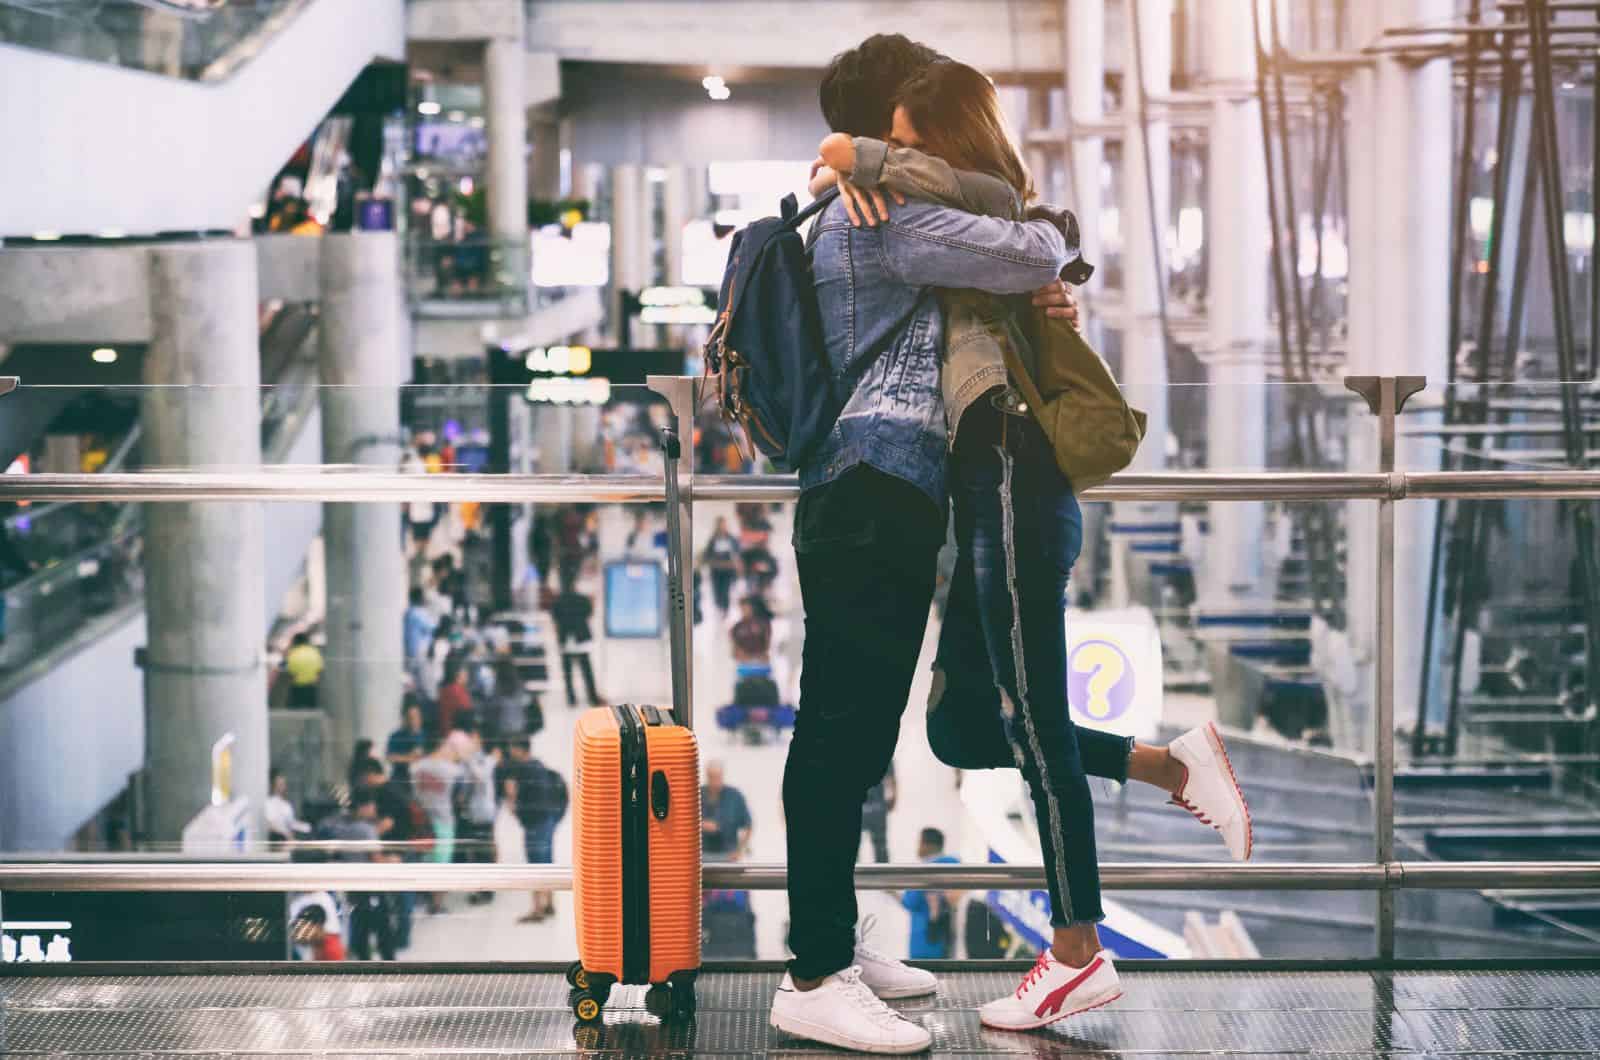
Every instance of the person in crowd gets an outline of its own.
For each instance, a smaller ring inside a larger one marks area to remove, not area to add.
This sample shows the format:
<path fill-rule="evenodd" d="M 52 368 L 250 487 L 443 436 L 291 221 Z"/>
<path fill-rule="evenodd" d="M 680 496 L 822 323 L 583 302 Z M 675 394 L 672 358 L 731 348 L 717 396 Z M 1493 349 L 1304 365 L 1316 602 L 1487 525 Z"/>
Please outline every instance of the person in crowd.
<path fill-rule="evenodd" d="M 427 753 L 411 767 L 411 782 L 415 798 L 426 816 L 433 838 L 433 844 L 425 859 L 433 863 L 446 864 L 453 862 L 456 836 L 456 788 L 463 775 L 456 745 L 429 733 L 426 745 Z M 444 895 L 435 893 L 427 895 L 430 912 L 437 914 L 444 911 Z"/>
<path fill-rule="evenodd" d="M 413 703 L 406 706 L 403 717 L 403 725 L 388 738 L 386 749 L 386 758 L 393 771 L 394 778 L 403 783 L 409 782 L 411 766 L 420 759 L 425 752 L 424 716 L 421 707 Z"/>
<path fill-rule="evenodd" d="M 495 778 L 504 799 L 513 807 L 524 834 L 526 863 L 531 864 L 550 864 L 553 860 L 553 842 L 555 830 L 568 809 L 569 793 L 565 779 L 533 756 L 530 739 L 514 738 L 507 741 L 508 755 L 502 762 Z M 532 893 L 532 907 L 518 922 L 529 923 L 543 920 L 554 912 L 553 897 L 549 891 L 537 890 Z"/>
<path fill-rule="evenodd" d="M 928 710 L 930 743 L 941 759 L 960 768 L 1021 768 L 1032 795 L 1051 896 L 1054 937 L 1018 990 L 981 1008 L 986 1026 L 1027 1030 L 1117 999 L 1121 990 L 1111 958 L 1100 947 L 1095 925 L 1102 916 L 1088 774 L 1138 778 L 1140 757 L 1148 763 L 1170 753 L 1186 771 L 1170 789 L 1176 802 L 1222 832 L 1235 858 L 1249 857 L 1249 818 L 1215 729 L 1194 730 L 1166 749 L 1139 749 L 1125 739 L 1075 729 L 1066 706 L 1064 607 L 1066 578 L 1081 543 L 1081 519 L 1072 489 L 1056 465 L 1049 441 L 1018 397 L 1005 368 L 1005 346 L 1025 355 L 1028 337 L 1019 327 L 988 328 L 983 296 L 957 291 L 940 294 L 940 323 L 950 329 L 949 357 L 942 358 L 946 445 L 926 470 L 939 473 L 947 452 L 958 552 L 938 661 L 942 676 Z M 862 120 L 823 141 L 820 161 L 840 172 L 846 243 L 863 237 L 862 215 L 881 240 L 925 212 L 972 207 L 971 187 L 997 178 L 1008 186 L 1005 203 L 995 210 L 962 215 L 969 236 L 993 222 L 1033 230 L 1052 240 L 1042 257 L 1071 257 L 1068 217 L 1048 207 L 1028 206 L 1033 187 L 1008 132 L 992 83 L 979 72 L 894 38 L 873 38 L 903 59 L 892 90 L 877 98 L 893 110 L 871 116 L 889 143 L 876 141 Z M 894 171 L 931 170 L 940 176 L 917 185 L 939 202 L 902 204 L 892 220 L 878 185 Z M 917 605 L 925 617 L 940 543 L 930 536 L 917 572 Z M 856 82 L 881 81 L 884 63 L 860 66 L 858 54 L 845 63 Z M 895 391 L 899 404 L 936 406 L 940 394 L 908 395 L 903 380 Z M 935 474 L 927 478 L 937 505 L 946 484 Z M 900 1038 L 924 1037 L 919 1028 L 900 1028 Z M 1039 291 L 1035 303 L 1057 300 L 1047 291 Z M 936 356 L 945 338 L 933 336 Z M 829 281 L 819 274 L 819 295 Z"/>
<path fill-rule="evenodd" d="M 458 824 L 457 860 L 464 863 L 492 863 L 494 859 L 493 830 L 497 808 L 495 779 L 502 755 L 500 746 L 486 748 L 481 732 L 468 718 L 468 728 L 463 730 L 470 738 L 467 752 L 462 761 L 464 794 Z M 485 891 L 468 895 L 469 903 L 474 905 L 492 901 L 495 892 Z"/>
<path fill-rule="evenodd" d="M 958 908 L 959 897 L 942 892 L 917 890 L 904 892 L 901 903 L 910 915 L 909 957 L 915 960 L 946 959 L 951 956 L 954 936 L 954 909 Z M 940 829 L 929 827 L 922 830 L 919 838 L 918 861 L 930 864 L 954 864 L 958 859 L 945 853 L 945 836 Z"/>
<path fill-rule="evenodd" d="M 600 706 L 601 698 L 596 688 L 591 656 L 592 642 L 591 620 L 594 612 L 593 601 L 574 587 L 577 572 L 573 569 L 563 569 L 561 588 L 551 607 L 562 658 L 563 676 L 569 708 L 579 706 L 573 674 L 574 666 L 578 669 L 583 679 L 589 706 Z"/>
<path fill-rule="evenodd" d="M 468 684 L 468 667 L 465 661 L 458 660 L 447 673 L 446 679 L 438 694 L 438 724 L 441 732 L 448 733 L 455 729 L 457 720 L 471 715 L 474 708 L 473 700 Z"/>
<path fill-rule="evenodd" d="M 425 595 L 421 587 L 413 587 L 409 594 L 409 604 L 403 618 L 403 631 L 405 656 L 408 663 L 420 657 L 426 650 L 432 638 L 436 624 L 433 616 L 427 607 Z"/>
<path fill-rule="evenodd" d="M 292 937 L 299 959 L 324 962 L 345 960 L 346 954 L 345 946 L 336 929 L 329 930 L 329 914 L 322 904 L 308 904 L 298 911 L 292 922 Z"/>
<path fill-rule="evenodd" d="M 447 665 L 454 648 L 456 628 L 452 619 L 447 615 L 439 619 L 426 651 L 413 665 L 413 683 L 418 694 L 424 703 L 436 708 L 445 678 Z"/>
<path fill-rule="evenodd" d="M 772 658 L 773 618 L 761 596 L 750 595 L 740 599 L 740 617 L 729 632 L 733 658 L 740 674 L 758 671 L 770 671 Z"/>
<path fill-rule="evenodd" d="M 888 814 L 894 810 L 897 800 L 897 785 L 892 763 L 885 776 L 867 792 L 863 805 L 863 828 L 871 842 L 875 863 L 884 864 L 890 861 L 887 836 L 888 826 Z"/>
<path fill-rule="evenodd" d="M 343 960 L 345 951 L 341 916 L 338 902 L 333 893 L 325 890 L 292 895 L 288 908 L 288 928 L 294 959 L 304 961 L 331 959 Z M 338 940 L 338 958 L 331 958 L 319 955 L 331 952 L 329 948 L 318 945 L 317 933 Z M 318 911 L 307 918 L 314 925 L 314 929 L 301 930 L 299 923 L 306 912 L 313 907 Z"/>
<path fill-rule="evenodd" d="M 876 1051 L 916 1051 L 930 1045 L 929 1031 L 883 1005 L 876 994 L 934 991 L 934 977 L 896 962 L 864 960 L 856 947 L 854 873 L 866 792 L 887 773 L 931 610 L 936 556 L 945 538 L 948 433 L 939 410 L 944 318 L 934 290 L 980 285 L 996 294 L 1022 294 L 1053 284 L 1072 256 L 1057 220 L 1008 221 L 915 200 L 855 227 L 856 200 L 842 194 L 813 224 L 810 239 L 811 262 L 828 358 L 846 403 L 834 429 L 799 468 L 801 491 L 793 534 L 805 617 L 801 702 L 784 778 L 791 950 L 796 956 L 774 999 L 772 1021 L 779 1029 L 836 1045 Z M 903 84 L 939 56 L 901 37 L 879 36 L 836 58 L 824 78 L 822 96 L 830 127 L 857 135 L 887 136 Z"/>
<path fill-rule="evenodd" d="M 284 668 L 291 682 L 288 706 L 297 709 L 314 709 L 318 708 L 320 681 L 325 665 L 322 653 L 311 641 L 308 633 L 300 632 L 294 635 L 284 661 Z"/>
<path fill-rule="evenodd" d="M 376 795 L 368 789 L 352 792 L 347 808 L 318 827 L 319 838 L 347 844 L 332 853 L 333 861 L 372 862 L 387 860 L 380 846 Z M 396 952 L 391 905 L 386 894 L 376 892 L 349 892 L 346 897 L 350 908 L 350 951 L 357 960 L 371 960 L 374 939 L 377 943 L 379 956 L 384 960 L 395 960 Z"/>
<path fill-rule="evenodd" d="M 498 735 L 513 737 L 536 734 L 543 726 L 543 720 L 532 692 L 528 690 L 508 646 L 496 655 L 493 666 L 493 693 L 489 710 L 495 719 Z"/>
<path fill-rule="evenodd" d="M 373 757 L 374 741 L 367 738 L 362 738 L 355 741 L 350 760 L 347 764 L 347 781 L 349 789 L 353 791 L 363 785 L 365 781 L 365 771 L 366 763 Z"/>
<path fill-rule="evenodd" d="M 436 588 L 449 600 L 450 616 L 460 623 L 469 623 L 472 619 L 472 611 L 467 589 L 467 581 L 464 570 L 456 564 L 453 556 L 448 553 L 437 558 L 433 566 Z"/>
<path fill-rule="evenodd" d="M 729 528 L 726 517 L 718 516 L 712 534 L 703 553 L 702 562 L 710 577 L 713 599 L 719 612 L 726 614 L 731 606 L 731 589 L 739 574 L 739 542 Z"/>
<path fill-rule="evenodd" d="M 528 535 L 528 556 L 541 579 L 548 578 L 553 571 L 552 564 L 555 542 L 555 538 L 552 529 L 552 517 L 542 509 L 534 513 Z"/>
<path fill-rule="evenodd" d="M 702 806 L 703 853 L 707 861 L 739 861 L 747 850 L 753 823 L 745 798 L 739 790 L 726 784 L 722 762 L 713 760 L 707 763 L 705 770 L 705 783 L 701 790 Z"/>
<path fill-rule="evenodd" d="M 288 782 L 281 769 L 274 767 L 269 772 L 269 795 L 263 809 L 263 817 L 266 824 L 268 840 L 272 842 L 287 843 L 300 836 L 309 835 L 312 831 L 312 826 L 298 818 L 294 807 L 288 798 Z"/>
<path fill-rule="evenodd" d="M 399 766 L 395 775 L 386 779 L 383 763 L 370 755 L 357 766 L 358 781 L 353 788 L 372 792 L 376 801 L 380 839 L 386 844 L 385 850 L 395 861 L 411 863 L 421 860 L 426 851 L 418 848 L 428 846 L 432 837 L 425 813 L 412 796 L 409 782 L 399 776 Z M 416 894 L 402 891 L 392 896 L 396 951 L 409 949 Z"/>

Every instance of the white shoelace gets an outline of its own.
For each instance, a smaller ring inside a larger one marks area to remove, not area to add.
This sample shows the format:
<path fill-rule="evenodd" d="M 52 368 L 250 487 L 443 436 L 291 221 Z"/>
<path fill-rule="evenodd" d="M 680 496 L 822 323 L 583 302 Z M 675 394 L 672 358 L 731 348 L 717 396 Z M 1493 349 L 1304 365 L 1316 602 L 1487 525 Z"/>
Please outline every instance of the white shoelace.
<path fill-rule="evenodd" d="M 888 956 L 872 947 L 867 940 L 877 924 L 876 914 L 868 914 L 861 922 L 857 932 L 855 950 L 858 956 L 864 957 L 877 963 L 896 965 L 903 963 L 897 959 Z"/>
<path fill-rule="evenodd" d="M 838 974 L 838 980 L 845 995 L 858 1006 L 865 1016 L 882 1026 L 892 1026 L 902 1021 L 903 1017 L 871 991 L 862 980 L 860 966 L 852 966 Z"/>

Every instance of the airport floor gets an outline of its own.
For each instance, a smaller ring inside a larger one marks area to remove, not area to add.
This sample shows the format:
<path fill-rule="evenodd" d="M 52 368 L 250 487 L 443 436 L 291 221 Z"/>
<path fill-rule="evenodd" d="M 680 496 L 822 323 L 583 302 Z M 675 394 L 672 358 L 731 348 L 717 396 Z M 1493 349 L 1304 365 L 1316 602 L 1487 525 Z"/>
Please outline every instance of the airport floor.
<path fill-rule="evenodd" d="M 777 972 L 724 972 L 702 977 L 698 1016 L 692 1023 L 664 1025 L 645 1013 L 641 988 L 619 988 L 600 1027 L 577 1027 L 567 1005 L 567 986 L 559 974 L 345 974 L 0 978 L 0 1055 L 128 1057 L 611 1057 L 790 1057 L 838 1054 L 788 1037 L 768 1026 L 768 1008 Z M 1457 972 L 1209 972 L 1134 970 L 1126 974 L 1127 993 L 1120 1003 L 1027 1035 L 989 1031 L 978 1023 L 977 1005 L 1014 985 L 1015 973 L 971 972 L 946 975 L 937 996 L 896 1005 L 933 1031 L 933 1056 L 1397 1056 L 1600 1056 L 1600 973 L 1579 971 Z"/>

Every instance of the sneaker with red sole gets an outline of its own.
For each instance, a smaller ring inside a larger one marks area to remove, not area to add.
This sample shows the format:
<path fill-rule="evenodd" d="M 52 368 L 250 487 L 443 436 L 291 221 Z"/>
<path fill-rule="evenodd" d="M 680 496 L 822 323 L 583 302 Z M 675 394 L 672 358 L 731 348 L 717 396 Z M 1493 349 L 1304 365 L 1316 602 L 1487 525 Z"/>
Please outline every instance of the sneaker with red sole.
<path fill-rule="evenodd" d="M 1169 748 L 1171 755 L 1186 768 L 1186 780 L 1171 799 L 1171 804 L 1178 806 L 1220 833 L 1232 857 L 1238 861 L 1249 860 L 1253 846 L 1253 831 L 1249 810 L 1215 724 L 1209 723 L 1184 734 L 1172 742 Z"/>
<path fill-rule="evenodd" d="M 1111 1004 L 1123 996 L 1120 981 L 1109 953 L 1101 949 L 1085 967 L 1076 968 L 1057 961 L 1047 947 L 1013 994 L 985 1004 L 979 1011 L 983 1025 L 996 1029 L 1019 1031 L 1039 1028 L 1063 1019 Z"/>

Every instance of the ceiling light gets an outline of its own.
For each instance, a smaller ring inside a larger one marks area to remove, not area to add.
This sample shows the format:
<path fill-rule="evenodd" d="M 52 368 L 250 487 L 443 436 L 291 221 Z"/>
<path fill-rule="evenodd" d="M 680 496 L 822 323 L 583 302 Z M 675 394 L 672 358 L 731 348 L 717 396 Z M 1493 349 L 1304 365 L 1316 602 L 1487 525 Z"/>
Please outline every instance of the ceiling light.
<path fill-rule="evenodd" d="M 731 95 L 730 89 L 725 85 L 719 85 L 708 89 L 709 98 L 715 101 L 721 101 L 729 99 Z"/>
<path fill-rule="evenodd" d="M 712 74 L 707 76 L 702 79 L 702 85 L 708 92 L 721 87 L 725 86 L 725 80 L 719 75 Z"/>
<path fill-rule="evenodd" d="M 446 116 L 449 121 L 458 123 L 464 121 L 466 117 L 465 111 L 459 110 L 451 110 Z"/>
<path fill-rule="evenodd" d="M 94 350 L 91 355 L 92 360 L 96 363 L 109 365 L 117 362 L 118 358 L 118 354 L 115 349 L 107 347 L 102 347 Z"/>
<path fill-rule="evenodd" d="M 471 117 L 468 123 L 472 128 L 479 129 L 484 128 L 486 123 L 484 117 L 480 115 Z"/>
<path fill-rule="evenodd" d="M 426 100 L 418 104 L 417 109 L 420 114 L 431 116 L 439 114 L 441 110 L 441 104 L 436 101 Z"/>
<path fill-rule="evenodd" d="M 120 239 L 125 238 L 126 234 L 125 230 L 118 228 L 108 228 L 98 231 L 98 237 L 105 239 Z"/>
<path fill-rule="evenodd" d="M 56 241 L 61 239 L 61 233 L 53 230 L 36 231 L 31 238 L 37 241 Z"/>

